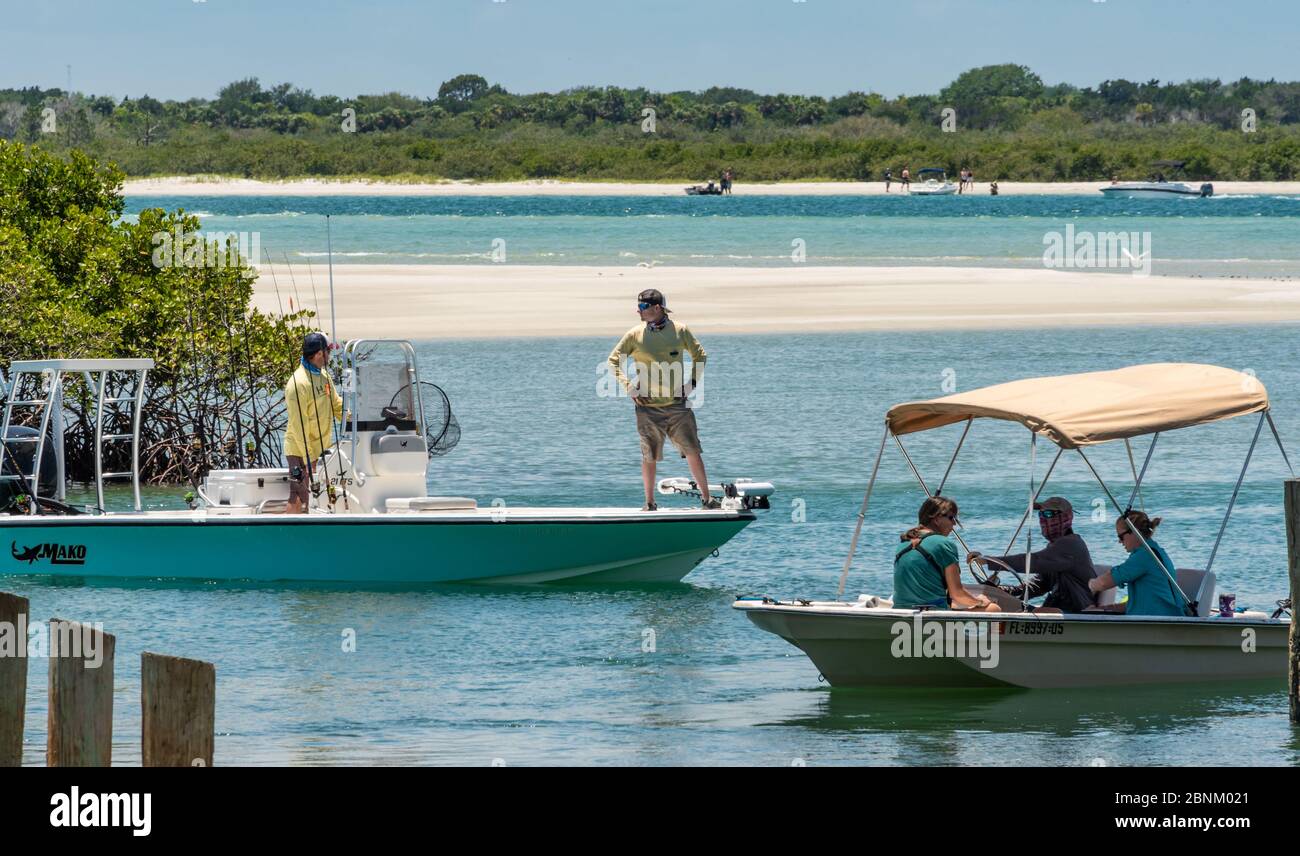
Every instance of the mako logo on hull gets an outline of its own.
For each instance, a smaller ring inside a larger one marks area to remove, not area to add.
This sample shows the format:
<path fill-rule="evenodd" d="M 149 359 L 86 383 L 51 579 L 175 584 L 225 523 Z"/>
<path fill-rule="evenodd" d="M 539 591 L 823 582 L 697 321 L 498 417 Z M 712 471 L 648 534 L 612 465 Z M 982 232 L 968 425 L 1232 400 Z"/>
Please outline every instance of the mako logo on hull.
<path fill-rule="evenodd" d="M 21 552 L 15 542 L 11 542 L 11 554 L 15 561 L 25 561 L 30 565 L 40 561 L 47 561 L 53 565 L 84 565 L 86 556 L 86 547 L 82 545 L 66 545 L 51 543 L 46 543 L 24 548 Z"/>

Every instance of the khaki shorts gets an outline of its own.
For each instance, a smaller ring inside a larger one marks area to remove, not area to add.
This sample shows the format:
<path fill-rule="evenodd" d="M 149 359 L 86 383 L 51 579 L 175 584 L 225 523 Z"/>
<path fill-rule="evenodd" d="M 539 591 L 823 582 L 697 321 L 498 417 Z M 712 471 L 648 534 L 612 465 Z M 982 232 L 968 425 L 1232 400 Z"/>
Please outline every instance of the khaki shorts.
<path fill-rule="evenodd" d="M 665 407 L 636 406 L 636 419 L 643 461 L 658 461 L 663 459 L 664 438 L 669 438 L 682 456 L 701 451 L 694 411 L 687 407 L 683 399 Z"/>

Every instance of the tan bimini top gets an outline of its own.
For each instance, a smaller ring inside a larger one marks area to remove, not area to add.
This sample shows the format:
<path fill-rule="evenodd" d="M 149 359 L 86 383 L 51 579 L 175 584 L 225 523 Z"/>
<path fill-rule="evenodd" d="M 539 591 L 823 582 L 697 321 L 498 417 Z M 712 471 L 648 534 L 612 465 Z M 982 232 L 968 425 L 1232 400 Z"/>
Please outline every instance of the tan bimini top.
<path fill-rule="evenodd" d="M 1212 365 L 1181 363 L 1157 363 L 1106 371 L 1023 379 L 926 401 L 909 402 L 892 407 L 886 417 L 891 432 L 899 435 L 932 429 L 974 418 L 991 418 L 1021 423 L 1062 448 L 1073 448 L 1197 425 L 1266 410 L 1270 405 L 1265 387 L 1252 375 Z"/>

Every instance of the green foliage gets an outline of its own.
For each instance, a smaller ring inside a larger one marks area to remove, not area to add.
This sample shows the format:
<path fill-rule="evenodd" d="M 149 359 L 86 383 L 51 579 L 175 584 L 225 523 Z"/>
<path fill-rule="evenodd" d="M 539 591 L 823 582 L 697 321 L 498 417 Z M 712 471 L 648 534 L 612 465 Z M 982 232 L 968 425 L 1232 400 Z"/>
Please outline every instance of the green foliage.
<path fill-rule="evenodd" d="M 267 88 L 254 78 L 231 82 L 213 100 L 162 101 L 146 96 L 120 100 L 40 89 L 0 90 L 0 137 L 35 142 L 54 152 L 81 150 L 117 165 L 129 176 L 213 174 L 266 179 L 318 176 L 429 180 L 557 178 L 595 180 L 694 181 L 732 167 L 740 180 L 878 178 L 882 170 L 926 162 L 954 169 L 970 165 L 981 177 L 1040 181 L 1145 176 L 1151 160 L 1187 159 L 1194 179 L 1282 179 L 1300 175 L 1300 82 L 1203 80 L 1172 83 L 1107 80 L 1092 88 L 1046 84 L 1026 66 L 1003 64 L 968 70 L 937 94 L 888 98 L 865 90 L 830 98 L 717 87 L 698 92 L 653 92 L 642 88 L 584 87 L 556 93 L 512 94 L 476 74 L 460 75 L 442 84 L 433 100 L 392 93 L 344 98 L 317 95 L 284 82 Z M 940 134 L 941 110 L 956 109 L 958 133 Z M 1258 133 L 1241 133 L 1242 110 L 1255 110 Z M 58 114 L 57 134 L 41 130 L 46 107 Z M 655 110 L 655 133 L 642 132 L 643 109 Z M 356 111 L 355 134 L 343 131 L 343 109 Z"/>
<path fill-rule="evenodd" d="M 229 462 L 231 451 L 255 439 L 254 460 L 278 461 L 279 391 L 294 362 L 310 312 L 272 318 L 250 307 L 256 273 L 241 259 L 219 266 L 156 263 L 159 236 L 197 233 L 199 220 L 180 211 L 145 210 L 134 223 L 123 221 L 122 172 L 75 151 L 65 160 L 24 143 L 0 143 L 0 365 L 17 359 L 149 357 L 155 359 L 144 416 L 146 435 L 153 441 L 145 456 L 145 475 L 158 480 L 175 479 Z M 91 448 L 84 442 L 70 442 L 69 471 L 74 477 L 89 474 Z M 89 425 L 83 397 L 71 396 L 74 424 Z"/>

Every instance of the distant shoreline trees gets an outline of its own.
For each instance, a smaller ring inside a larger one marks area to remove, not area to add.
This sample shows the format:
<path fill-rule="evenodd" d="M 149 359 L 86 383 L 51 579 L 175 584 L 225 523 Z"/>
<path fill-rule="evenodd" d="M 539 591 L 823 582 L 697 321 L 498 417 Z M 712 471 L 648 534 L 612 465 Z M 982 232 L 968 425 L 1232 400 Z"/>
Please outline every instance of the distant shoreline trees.
<path fill-rule="evenodd" d="M 1046 84 L 1027 67 L 1007 64 L 968 70 L 937 94 L 890 98 L 859 90 L 831 98 L 720 87 L 694 92 L 655 92 L 642 88 L 584 87 L 557 93 L 514 94 L 476 74 L 461 74 L 441 84 L 434 99 L 394 93 L 348 97 L 315 94 L 287 83 L 266 87 L 255 77 L 229 83 L 214 98 L 164 102 L 146 95 L 120 99 L 36 88 L 0 90 L 0 138 L 37 143 L 52 151 L 81 150 L 119 165 L 127 175 L 218 174 L 253 178 L 336 177 L 505 180 L 535 178 L 666 181 L 692 180 L 732 168 L 742 181 L 877 179 L 885 168 L 924 165 L 973 168 L 981 178 L 1057 181 L 1145 175 L 1151 161 L 1169 158 L 1187 161 L 1190 177 L 1229 180 L 1283 180 L 1300 178 L 1300 82 L 1203 80 L 1180 82 L 1105 80 L 1093 88 Z M 951 134 L 939 126 L 945 110 L 956 111 Z M 644 109 L 654 110 L 653 133 L 643 129 Z"/>

